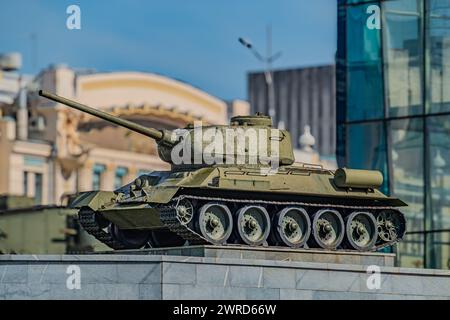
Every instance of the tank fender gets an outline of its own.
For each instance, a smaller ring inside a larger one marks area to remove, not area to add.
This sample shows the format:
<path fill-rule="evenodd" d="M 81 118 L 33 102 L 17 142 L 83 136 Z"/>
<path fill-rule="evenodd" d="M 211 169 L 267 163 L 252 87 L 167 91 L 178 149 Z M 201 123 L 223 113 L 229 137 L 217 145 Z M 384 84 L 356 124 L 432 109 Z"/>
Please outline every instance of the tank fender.
<path fill-rule="evenodd" d="M 155 187 L 150 190 L 147 195 L 147 200 L 148 202 L 164 204 L 170 202 L 173 198 L 180 188 L 181 187 L 175 186 L 166 186 L 162 187 Z"/>
<path fill-rule="evenodd" d="M 118 197 L 115 193 L 111 191 L 90 191 L 86 192 L 81 192 L 69 205 L 70 208 L 76 208 L 78 209 L 82 207 L 88 207 L 93 210 L 97 210 L 106 204 L 114 201 Z"/>

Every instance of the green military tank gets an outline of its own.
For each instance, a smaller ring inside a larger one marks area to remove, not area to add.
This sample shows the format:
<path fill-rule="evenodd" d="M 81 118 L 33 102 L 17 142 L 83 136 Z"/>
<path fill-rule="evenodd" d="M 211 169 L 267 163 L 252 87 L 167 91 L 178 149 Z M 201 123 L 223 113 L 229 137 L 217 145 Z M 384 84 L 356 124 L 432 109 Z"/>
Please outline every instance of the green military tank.
<path fill-rule="evenodd" d="M 333 250 L 373 251 L 394 244 L 404 236 L 406 225 L 405 217 L 397 208 L 407 204 L 397 198 L 389 197 L 377 190 L 383 184 L 383 175 L 377 171 L 340 168 L 334 172 L 315 165 L 295 163 L 289 131 L 272 128 L 272 118 L 261 114 L 233 117 L 229 126 L 201 126 L 191 125 L 184 129 L 171 131 L 148 128 L 50 93 L 39 91 L 40 95 L 152 138 L 157 142 L 159 155 L 162 160 L 171 164 L 171 170 L 151 172 L 137 177 L 133 182 L 114 191 L 94 191 L 82 193 L 72 202 L 72 206 L 79 209 L 79 221 L 85 230 L 113 249 L 132 249 L 150 247 L 180 246 L 186 244 L 212 244 L 216 245 L 237 244 L 252 246 L 285 246 L 293 248 L 319 248 Z M 259 137 L 258 141 L 250 139 Z"/>

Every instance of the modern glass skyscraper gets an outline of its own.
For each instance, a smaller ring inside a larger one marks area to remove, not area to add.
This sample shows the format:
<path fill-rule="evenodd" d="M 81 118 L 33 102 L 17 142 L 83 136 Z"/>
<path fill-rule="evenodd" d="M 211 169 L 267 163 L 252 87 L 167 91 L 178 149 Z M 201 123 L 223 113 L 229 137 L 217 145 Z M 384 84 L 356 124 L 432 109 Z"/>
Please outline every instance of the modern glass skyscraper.
<path fill-rule="evenodd" d="M 410 267 L 449 268 L 450 260 L 450 2 L 446 0 L 390 0 L 380 1 L 358 0 L 338 0 L 338 50 L 336 59 L 337 95 L 337 157 L 340 165 L 357 168 L 380 169 L 384 174 L 385 180 L 382 191 L 401 198 L 410 205 L 403 210 L 407 216 L 407 237 L 394 249 L 398 254 L 400 265 Z"/>

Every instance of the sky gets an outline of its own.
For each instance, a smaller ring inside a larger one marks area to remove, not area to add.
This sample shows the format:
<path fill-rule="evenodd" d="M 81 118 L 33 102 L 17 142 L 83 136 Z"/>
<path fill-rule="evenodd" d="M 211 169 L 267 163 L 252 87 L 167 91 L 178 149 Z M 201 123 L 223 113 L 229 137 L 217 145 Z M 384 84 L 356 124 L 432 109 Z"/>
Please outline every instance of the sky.
<path fill-rule="evenodd" d="M 99 72 L 126 71 L 150 72 L 165 75 L 188 83 L 222 99 L 247 99 L 246 73 L 250 71 L 262 70 L 265 66 L 237 41 L 240 36 L 248 39 L 261 54 L 266 54 L 266 27 L 271 24 L 273 37 L 273 52 L 282 51 L 282 55 L 274 64 L 274 69 L 329 64 L 333 63 L 336 47 L 336 0 L 125 0 L 84 0 L 80 1 L 52 0 L 0 0 L 0 53 L 11 52 L 22 52 L 23 65 L 21 72 L 33 75 L 51 64 L 64 63 L 74 68 L 93 69 Z M 81 12 L 81 30 L 70 30 L 66 27 L 67 7 L 72 4 L 79 5 Z"/>

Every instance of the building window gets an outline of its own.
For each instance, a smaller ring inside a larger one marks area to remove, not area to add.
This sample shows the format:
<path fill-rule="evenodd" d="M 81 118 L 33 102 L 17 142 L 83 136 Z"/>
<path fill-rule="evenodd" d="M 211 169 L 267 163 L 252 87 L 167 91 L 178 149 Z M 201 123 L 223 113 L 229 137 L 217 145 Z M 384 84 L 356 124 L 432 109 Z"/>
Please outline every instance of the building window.
<path fill-rule="evenodd" d="M 40 173 L 35 173 L 34 176 L 35 179 L 34 184 L 35 184 L 34 189 L 34 199 L 36 204 L 41 204 L 42 202 L 42 198 L 43 180 L 43 175 Z"/>
<path fill-rule="evenodd" d="M 29 172 L 25 171 L 23 173 L 23 194 L 24 196 L 28 196 L 28 188 L 29 182 L 28 180 Z"/>
<path fill-rule="evenodd" d="M 124 185 L 124 179 L 125 177 L 128 173 L 128 169 L 124 167 L 119 167 L 116 169 L 114 183 L 114 188 L 117 189 Z"/>
<path fill-rule="evenodd" d="M 102 176 L 105 170 L 106 170 L 106 166 L 104 165 L 99 164 L 95 164 L 93 168 L 92 185 L 92 189 L 95 190 L 99 190 L 101 187 L 101 182 Z"/>

